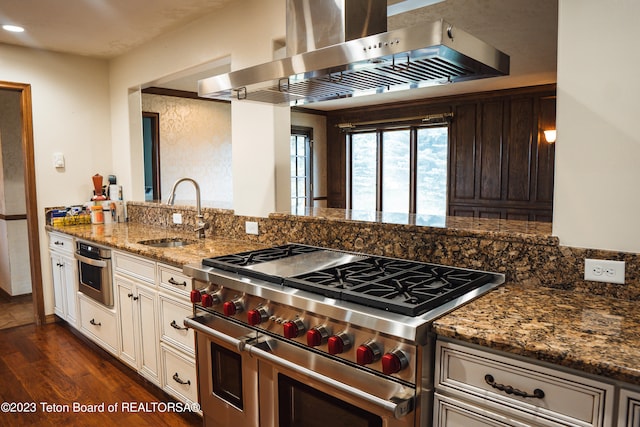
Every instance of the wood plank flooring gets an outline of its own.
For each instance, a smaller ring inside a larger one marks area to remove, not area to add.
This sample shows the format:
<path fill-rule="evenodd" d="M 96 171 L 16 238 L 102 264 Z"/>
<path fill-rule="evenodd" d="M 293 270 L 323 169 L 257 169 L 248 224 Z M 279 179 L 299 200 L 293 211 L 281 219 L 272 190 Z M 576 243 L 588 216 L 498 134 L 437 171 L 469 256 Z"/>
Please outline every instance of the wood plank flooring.
<path fill-rule="evenodd" d="M 166 410 L 166 403 L 175 401 L 161 390 L 145 380 L 114 357 L 79 335 L 64 323 L 54 323 L 38 327 L 29 325 L 0 330 L 0 405 L 0 426 L 112 426 L 192 426 L 203 425 L 199 415 Z M 74 411 L 74 405 L 98 405 L 103 403 L 106 408 L 94 407 L 98 411 L 91 413 Z M 6 402 L 13 403 L 15 410 L 26 403 L 26 408 L 36 412 L 6 412 Z M 107 412 L 108 406 L 118 404 L 118 410 Z M 123 405 L 129 405 L 129 410 L 122 410 Z M 57 405 L 61 412 L 56 412 L 53 405 Z M 43 406 L 43 401 L 53 406 Z M 139 409 L 152 409 L 145 412 Z M 137 411 L 132 410 L 135 404 Z"/>

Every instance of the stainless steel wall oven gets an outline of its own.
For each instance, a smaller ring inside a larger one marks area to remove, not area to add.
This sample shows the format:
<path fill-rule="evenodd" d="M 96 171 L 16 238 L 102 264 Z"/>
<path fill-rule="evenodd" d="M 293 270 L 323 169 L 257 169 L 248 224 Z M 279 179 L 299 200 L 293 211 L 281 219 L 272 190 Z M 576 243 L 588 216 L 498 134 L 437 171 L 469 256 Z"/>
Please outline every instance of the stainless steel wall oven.
<path fill-rule="evenodd" d="M 78 288 L 80 292 L 108 307 L 114 306 L 113 297 L 112 269 L 111 258 L 111 251 L 107 248 L 96 245 L 92 243 L 78 240 L 76 244 L 76 248 L 75 257 L 78 262 L 79 284 Z"/>
<path fill-rule="evenodd" d="M 430 425 L 433 394 L 433 368 L 434 338 L 429 326 L 433 319 L 501 284 L 505 277 L 498 274 L 397 259 L 349 253 L 303 245 L 292 244 L 251 252 L 206 259 L 201 264 L 184 266 L 183 271 L 196 279 L 191 297 L 195 314 L 184 322 L 195 330 L 200 401 L 206 426 L 299 427 L 331 426 L 336 427 L 414 427 Z"/>

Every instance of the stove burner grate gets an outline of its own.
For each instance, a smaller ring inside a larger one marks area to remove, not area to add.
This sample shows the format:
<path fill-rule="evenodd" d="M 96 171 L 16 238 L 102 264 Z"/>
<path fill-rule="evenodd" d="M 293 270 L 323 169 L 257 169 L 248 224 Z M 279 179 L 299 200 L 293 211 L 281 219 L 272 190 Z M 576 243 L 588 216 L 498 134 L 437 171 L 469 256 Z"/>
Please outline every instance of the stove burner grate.
<path fill-rule="evenodd" d="M 489 273 L 410 261 L 374 257 L 357 262 L 285 279 L 285 285 L 321 294 L 336 299 L 340 299 L 411 316 L 416 316 L 458 297 L 470 290 L 477 288 L 491 281 L 494 277 Z"/>

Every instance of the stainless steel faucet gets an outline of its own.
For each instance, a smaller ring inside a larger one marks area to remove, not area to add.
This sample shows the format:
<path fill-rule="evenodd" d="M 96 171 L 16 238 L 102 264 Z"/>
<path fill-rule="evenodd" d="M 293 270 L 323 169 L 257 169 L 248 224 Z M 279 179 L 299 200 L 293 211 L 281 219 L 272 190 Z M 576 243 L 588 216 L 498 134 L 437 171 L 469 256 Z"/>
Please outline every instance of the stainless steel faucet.
<path fill-rule="evenodd" d="M 181 182 L 188 181 L 194 184 L 196 195 L 197 221 L 195 230 L 198 234 L 198 238 L 205 238 L 205 230 L 209 227 L 208 223 L 204 222 L 204 216 L 201 211 L 201 203 L 200 188 L 198 183 L 194 180 L 190 178 L 185 177 L 177 180 L 173 185 L 169 199 L 167 201 L 167 205 L 173 205 L 174 203 L 176 188 Z"/>

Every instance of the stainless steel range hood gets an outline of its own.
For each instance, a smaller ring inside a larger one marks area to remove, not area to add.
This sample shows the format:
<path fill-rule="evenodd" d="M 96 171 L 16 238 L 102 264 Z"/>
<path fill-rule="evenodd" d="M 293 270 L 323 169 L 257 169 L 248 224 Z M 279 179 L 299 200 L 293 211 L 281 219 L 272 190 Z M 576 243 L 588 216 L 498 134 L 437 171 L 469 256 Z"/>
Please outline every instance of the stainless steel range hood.
<path fill-rule="evenodd" d="M 384 32 L 350 40 L 348 38 L 380 27 L 379 20 L 379 7 L 386 7 L 386 0 L 334 0 L 330 1 L 306 0 L 287 0 L 287 46 L 300 50 L 301 42 L 292 39 L 291 32 L 298 38 L 302 34 L 325 34 L 324 38 L 313 35 L 314 39 L 305 41 L 303 49 L 312 45 L 313 50 L 294 54 L 282 59 L 200 80 L 198 84 L 199 96 L 216 99 L 257 101 L 271 104 L 300 105 L 313 102 L 410 89 L 504 75 L 509 75 L 509 56 L 462 30 L 442 20 L 394 31 L 386 32 L 386 13 L 384 17 Z M 343 27 L 339 37 L 345 40 L 335 44 L 325 45 L 336 41 L 326 38 L 334 29 L 317 30 L 319 22 L 336 22 Z M 312 15 L 309 10 L 319 4 L 338 6 L 340 19 L 336 19 L 336 10 L 321 14 L 315 9 Z M 357 25 L 360 31 L 349 28 L 352 16 L 358 16 Z M 311 31 L 300 27 L 300 23 L 313 27 Z M 358 7 L 349 6 L 353 1 Z"/>

